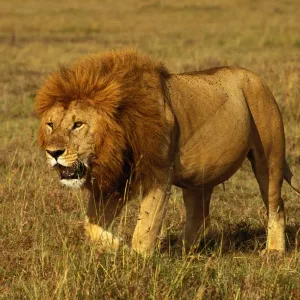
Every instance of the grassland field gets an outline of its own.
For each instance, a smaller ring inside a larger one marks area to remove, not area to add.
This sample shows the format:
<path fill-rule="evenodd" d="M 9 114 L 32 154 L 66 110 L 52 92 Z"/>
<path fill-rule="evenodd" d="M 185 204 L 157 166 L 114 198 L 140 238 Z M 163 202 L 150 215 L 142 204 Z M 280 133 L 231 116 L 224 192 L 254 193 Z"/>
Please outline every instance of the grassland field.
<path fill-rule="evenodd" d="M 123 249 L 115 254 L 100 253 L 84 239 L 81 230 L 86 204 L 84 192 L 68 190 L 60 186 L 57 175 L 46 166 L 44 155 L 37 145 L 37 130 L 39 122 L 34 113 L 34 95 L 48 74 L 62 64 L 71 62 L 83 55 L 116 48 L 133 47 L 163 61 L 172 72 L 188 71 L 223 65 L 241 66 L 259 73 L 269 86 L 279 104 L 285 124 L 287 158 L 294 172 L 300 176 L 300 4 L 297 0 L 260 1 L 256 0 L 196 0 L 168 1 L 144 0 L 108 1 L 76 0 L 70 1 L 0 0 L 0 299 L 250 299 L 300 299 L 300 197 L 284 183 L 283 192 L 287 215 L 287 254 L 283 258 L 258 255 L 265 245 L 266 212 L 257 185 L 248 162 L 223 186 L 217 187 L 212 198 L 211 213 L 214 238 L 194 255 L 174 255 L 167 245 L 181 234 L 186 218 L 180 190 L 174 188 L 156 254 L 150 259 L 144 259 Z M 115 223 L 114 230 L 129 243 L 134 226 L 138 203 L 133 201 Z"/>

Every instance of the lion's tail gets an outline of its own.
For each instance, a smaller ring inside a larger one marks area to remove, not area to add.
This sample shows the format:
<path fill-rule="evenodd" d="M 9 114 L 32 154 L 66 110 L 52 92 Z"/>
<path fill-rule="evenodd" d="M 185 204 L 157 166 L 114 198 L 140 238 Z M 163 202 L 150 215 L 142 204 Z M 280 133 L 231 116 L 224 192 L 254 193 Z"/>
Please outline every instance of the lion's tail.
<path fill-rule="evenodd" d="M 299 194 L 300 194 L 300 184 L 298 180 L 296 179 L 289 166 L 285 158 L 284 169 L 284 178 L 293 189 Z"/>

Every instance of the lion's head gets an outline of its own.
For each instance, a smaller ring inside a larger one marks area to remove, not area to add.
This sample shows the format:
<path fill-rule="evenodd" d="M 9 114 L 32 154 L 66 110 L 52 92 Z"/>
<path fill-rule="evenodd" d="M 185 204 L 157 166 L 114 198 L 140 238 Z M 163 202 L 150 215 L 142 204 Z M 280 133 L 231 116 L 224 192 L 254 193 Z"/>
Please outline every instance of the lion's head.
<path fill-rule="evenodd" d="M 145 187 L 162 173 L 165 163 L 162 153 L 165 141 L 165 127 L 163 113 L 163 107 L 166 96 L 163 87 L 164 81 L 168 74 L 163 65 L 155 63 L 147 57 L 139 54 L 134 51 L 124 50 L 89 56 L 69 67 L 63 67 L 58 71 L 51 74 L 37 94 L 36 101 L 36 110 L 41 119 L 41 124 L 39 130 L 39 144 L 45 151 L 48 163 L 59 172 L 62 184 L 78 187 L 95 180 L 103 191 L 115 191 L 123 186 L 131 171 L 134 171 L 134 180 L 142 183 Z"/>

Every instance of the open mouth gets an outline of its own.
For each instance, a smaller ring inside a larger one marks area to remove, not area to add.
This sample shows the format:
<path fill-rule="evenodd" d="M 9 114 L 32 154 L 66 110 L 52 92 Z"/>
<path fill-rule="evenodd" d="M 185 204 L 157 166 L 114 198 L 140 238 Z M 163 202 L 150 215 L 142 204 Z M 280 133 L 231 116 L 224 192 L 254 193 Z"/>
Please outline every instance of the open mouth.
<path fill-rule="evenodd" d="M 58 169 L 62 180 L 65 179 L 69 180 L 70 179 L 82 179 L 84 176 L 86 172 L 86 168 L 84 164 L 79 162 L 78 162 L 73 165 L 69 167 L 61 166 L 63 165 L 58 165 Z"/>

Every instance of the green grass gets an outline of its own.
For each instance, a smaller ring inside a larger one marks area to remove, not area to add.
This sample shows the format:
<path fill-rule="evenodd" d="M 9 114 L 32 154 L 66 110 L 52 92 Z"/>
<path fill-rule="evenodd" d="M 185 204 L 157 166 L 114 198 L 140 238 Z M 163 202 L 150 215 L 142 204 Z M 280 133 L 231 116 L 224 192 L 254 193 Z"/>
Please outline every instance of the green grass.
<path fill-rule="evenodd" d="M 189 256 L 176 254 L 169 246 L 181 233 L 186 218 L 180 190 L 174 189 L 156 253 L 153 258 L 146 260 L 122 249 L 116 254 L 100 253 L 83 238 L 82 229 L 86 203 L 84 192 L 71 191 L 60 186 L 55 174 L 45 166 L 44 154 L 38 148 L 36 134 L 39 122 L 34 115 L 34 95 L 48 73 L 63 63 L 68 63 L 85 54 L 131 45 L 165 62 L 172 72 L 187 71 L 221 65 L 239 65 L 260 73 L 270 87 L 280 105 L 285 125 L 288 160 L 296 174 L 300 175 L 300 77 L 299 26 L 300 4 L 296 1 L 252 1 L 248 0 L 212 1 L 145 1 L 129 0 L 116 4 L 111 1 L 32 1 L 12 0 L 0 3 L 0 243 L 0 299 L 236 299 L 300 299 L 300 198 L 285 184 L 283 190 L 287 213 L 287 255 L 283 258 L 258 256 L 265 245 L 265 210 L 253 175 L 247 162 L 223 187 L 217 187 L 212 199 L 211 213 L 214 236 L 211 241 L 196 254 Z M 114 229 L 129 244 L 134 226 L 138 203 L 132 202 L 125 213 L 117 219 Z"/>

